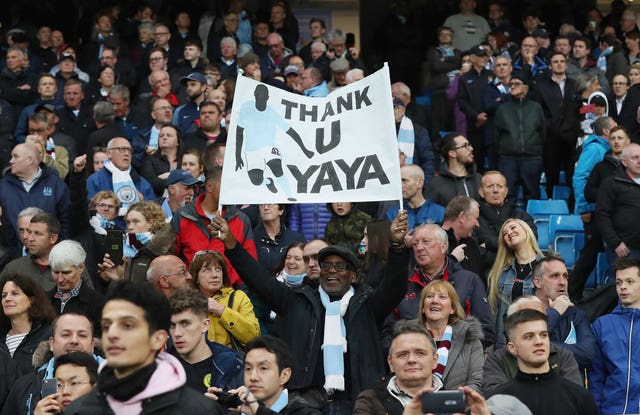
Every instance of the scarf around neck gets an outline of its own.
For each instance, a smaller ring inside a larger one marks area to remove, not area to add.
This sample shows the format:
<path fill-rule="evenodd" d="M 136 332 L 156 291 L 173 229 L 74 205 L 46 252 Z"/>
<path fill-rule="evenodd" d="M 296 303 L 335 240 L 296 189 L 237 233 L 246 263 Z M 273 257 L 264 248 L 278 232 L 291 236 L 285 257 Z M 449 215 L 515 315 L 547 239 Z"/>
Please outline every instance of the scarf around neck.
<path fill-rule="evenodd" d="M 345 391 L 344 366 L 344 355 L 347 351 L 346 329 L 343 318 L 347 310 L 351 298 L 355 292 L 352 286 L 338 301 L 331 301 L 329 296 L 322 287 L 319 287 L 320 298 L 325 310 L 324 338 L 322 347 L 325 379 L 324 389 L 330 394 L 336 391 Z"/>
<path fill-rule="evenodd" d="M 113 190 L 121 204 L 121 207 L 119 212 L 119 216 L 124 216 L 126 213 L 130 205 L 136 202 L 140 201 L 137 190 L 130 174 L 131 170 L 131 167 L 124 171 L 123 171 L 118 168 L 109 160 L 105 160 L 104 164 L 104 168 L 112 173 L 112 182 Z"/>

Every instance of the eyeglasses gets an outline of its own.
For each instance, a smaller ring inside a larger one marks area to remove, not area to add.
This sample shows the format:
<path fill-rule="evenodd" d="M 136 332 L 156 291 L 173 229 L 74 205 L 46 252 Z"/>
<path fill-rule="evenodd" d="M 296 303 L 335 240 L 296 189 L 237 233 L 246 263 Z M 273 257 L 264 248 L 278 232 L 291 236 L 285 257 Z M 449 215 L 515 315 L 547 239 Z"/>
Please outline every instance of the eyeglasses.
<path fill-rule="evenodd" d="M 71 390 L 69 391 L 74 390 L 78 388 L 80 386 L 86 384 L 92 384 L 94 383 L 89 381 L 85 382 L 76 381 L 72 381 L 68 383 L 57 383 L 57 388 L 59 393 L 60 392 L 66 389 Z"/>
<path fill-rule="evenodd" d="M 108 150 L 113 151 L 117 151 L 121 153 L 131 153 L 133 148 L 129 147 L 121 146 L 123 147 L 116 147 L 108 148 Z"/>
<path fill-rule="evenodd" d="M 453 148 L 453 150 L 464 149 L 472 148 L 473 147 L 470 142 L 466 142 L 465 144 L 460 145 Z"/>
<path fill-rule="evenodd" d="M 111 210 L 115 210 L 116 208 L 116 206 L 115 205 L 111 205 L 103 203 L 98 203 L 96 206 L 97 208 Z"/>
<path fill-rule="evenodd" d="M 338 272 L 342 272 L 348 269 L 350 269 L 350 267 L 347 263 L 343 262 L 321 262 L 320 265 L 321 270 L 327 272 L 331 270 L 332 268 L 336 271 Z"/>
<path fill-rule="evenodd" d="M 524 85 L 522 82 L 509 82 L 509 84 L 508 85 L 513 88 L 514 87 L 518 87 Z"/>
<path fill-rule="evenodd" d="M 183 269 L 179 271 L 174 273 L 164 274 L 162 275 L 166 277 L 177 276 L 186 276 L 188 273 L 189 272 L 185 269 Z"/>
<path fill-rule="evenodd" d="M 166 59 L 163 57 L 152 57 L 154 58 L 149 58 L 149 61 L 152 62 L 156 62 Z"/>

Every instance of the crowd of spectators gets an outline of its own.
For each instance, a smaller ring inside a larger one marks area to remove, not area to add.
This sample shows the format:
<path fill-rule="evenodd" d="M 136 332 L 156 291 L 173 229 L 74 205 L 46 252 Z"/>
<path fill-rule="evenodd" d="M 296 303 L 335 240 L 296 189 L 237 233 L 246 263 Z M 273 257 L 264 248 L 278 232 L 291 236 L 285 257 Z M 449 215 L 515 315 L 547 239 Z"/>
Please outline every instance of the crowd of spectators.
<path fill-rule="evenodd" d="M 255 13 L 241 0 L 229 0 L 221 13 L 159 15 L 152 4 L 143 3 L 127 16 L 115 5 L 93 15 L 90 35 L 67 39 L 55 24 L 15 24 L 5 32 L 0 67 L 0 290 L 0 403 L 1 415 L 63 413 L 215 413 L 222 407 L 239 407 L 243 413 L 410 414 L 421 394 L 441 390 L 461 390 L 473 414 L 501 413 L 510 404 L 518 414 L 615 414 L 640 412 L 640 358 L 632 351 L 640 333 L 634 326 L 640 307 L 640 227 L 634 225 L 640 205 L 640 37 L 636 13 L 614 1 L 610 16 L 591 8 L 585 27 L 547 25 L 540 10 L 527 6 L 518 20 L 508 19 L 501 1 L 489 1 L 486 17 L 478 13 L 475 0 L 459 0 L 459 12 L 445 18 L 435 32 L 438 41 L 422 52 L 429 69 L 430 106 L 418 105 L 415 71 L 402 47 L 391 47 L 390 73 L 403 202 L 393 201 L 275 204 L 221 206 L 219 202 L 227 135 L 237 78 L 243 76 L 307 97 L 323 97 L 375 71 L 355 45 L 354 37 L 316 17 L 309 20 L 310 39 L 301 39 L 298 22 L 288 1 L 276 0 L 265 17 Z M 573 269 L 547 246 L 540 246 L 535 222 L 521 204 L 552 194 L 565 177 L 570 210 L 584 221 L 585 246 Z M 579 307 L 590 300 L 584 286 L 600 251 L 605 251 L 612 266 L 609 283 L 616 285 L 617 306 L 594 316 Z M 277 157 L 249 174 L 253 183 L 283 186 L 281 159 Z M 390 27 L 402 28 L 404 2 L 399 1 Z M 304 140 L 290 129 L 291 139 L 305 152 Z M 240 150 L 227 159 L 237 166 L 244 163 Z M 268 88 L 256 87 L 256 107 Z M 251 136 L 239 125 L 240 142 Z"/>

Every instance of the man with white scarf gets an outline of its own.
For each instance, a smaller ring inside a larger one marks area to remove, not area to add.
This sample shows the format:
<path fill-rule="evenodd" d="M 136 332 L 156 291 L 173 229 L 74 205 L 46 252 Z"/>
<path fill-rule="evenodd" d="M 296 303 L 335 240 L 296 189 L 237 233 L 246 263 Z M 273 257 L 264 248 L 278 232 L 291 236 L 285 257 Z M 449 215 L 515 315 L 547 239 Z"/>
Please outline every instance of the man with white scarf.
<path fill-rule="evenodd" d="M 130 205 L 143 200 L 152 201 L 156 198 L 152 186 L 131 167 L 132 157 L 132 148 L 130 143 L 127 139 L 120 137 L 116 137 L 109 141 L 107 147 L 107 154 L 108 160 L 105 161 L 104 168 L 91 175 L 87 180 L 88 199 L 90 200 L 97 192 L 105 190 L 110 190 L 114 192 L 121 203 L 121 207 L 118 213 L 119 220 L 126 213 Z"/>
<path fill-rule="evenodd" d="M 401 210 L 391 223 L 389 257 L 381 284 L 375 289 L 365 284 L 357 283 L 358 260 L 350 250 L 338 245 L 329 246 L 319 251 L 318 255 L 321 271 L 318 288 L 308 284 L 293 289 L 281 284 L 237 243 L 226 221 L 220 216 L 214 217 L 209 230 L 224 243 L 225 255 L 247 285 L 266 305 L 280 316 L 279 322 L 281 337 L 290 347 L 294 356 L 294 365 L 288 389 L 296 396 L 302 396 L 310 405 L 333 414 L 351 414 L 354 400 L 361 391 L 370 387 L 385 371 L 383 355 L 378 336 L 378 326 L 403 298 L 407 288 L 407 282 L 402 273 L 396 271 L 408 268 L 408 252 L 403 242 L 408 228 L 407 213 Z"/>

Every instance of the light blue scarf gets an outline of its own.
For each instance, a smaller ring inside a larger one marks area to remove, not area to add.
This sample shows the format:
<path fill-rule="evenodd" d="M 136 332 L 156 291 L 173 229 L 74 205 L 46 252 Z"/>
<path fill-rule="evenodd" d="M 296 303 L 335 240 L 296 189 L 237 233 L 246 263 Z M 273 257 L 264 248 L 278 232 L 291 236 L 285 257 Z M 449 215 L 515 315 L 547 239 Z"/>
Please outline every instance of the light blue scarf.
<path fill-rule="evenodd" d="M 111 172 L 112 176 L 112 183 L 114 192 L 121 203 L 121 207 L 119 212 L 119 216 L 124 216 L 126 213 L 130 205 L 136 202 L 140 201 L 137 190 L 130 174 L 131 170 L 131 167 L 124 171 L 123 171 L 118 168 L 109 160 L 105 160 L 104 165 L 105 169 Z"/>
<path fill-rule="evenodd" d="M 325 379 L 324 387 L 328 394 L 332 394 L 335 391 L 345 391 L 344 366 L 344 355 L 347 351 L 346 329 L 343 318 L 349 304 L 350 299 L 354 294 L 354 290 L 352 286 L 343 296 L 339 301 L 331 301 L 328 295 L 321 286 L 319 288 L 320 298 L 325 310 L 324 339 L 322 347 Z"/>
<path fill-rule="evenodd" d="M 413 158 L 415 143 L 415 137 L 413 125 L 411 120 L 404 115 L 401 121 L 398 132 L 398 146 L 400 150 L 406 155 L 406 164 L 413 164 Z"/>
<path fill-rule="evenodd" d="M 290 275 L 286 273 L 284 273 L 286 284 L 292 286 L 296 286 L 301 285 L 303 281 L 307 274 L 305 273 L 298 275 Z"/>
<path fill-rule="evenodd" d="M 143 233 L 128 233 L 125 238 L 123 246 L 123 255 L 126 257 L 132 257 L 145 245 L 151 240 L 153 236 L 151 232 L 145 232 Z"/>

